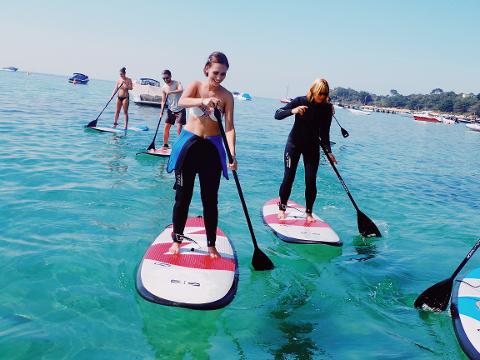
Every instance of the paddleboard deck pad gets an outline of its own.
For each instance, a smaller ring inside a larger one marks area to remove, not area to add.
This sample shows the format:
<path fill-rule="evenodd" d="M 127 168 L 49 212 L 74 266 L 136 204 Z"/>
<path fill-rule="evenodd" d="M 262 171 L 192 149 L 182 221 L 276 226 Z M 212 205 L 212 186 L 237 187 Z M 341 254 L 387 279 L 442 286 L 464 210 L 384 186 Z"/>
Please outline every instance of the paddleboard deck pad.
<path fill-rule="evenodd" d="M 204 221 L 202 217 L 189 217 L 185 226 L 184 235 L 189 238 L 182 241 L 180 254 L 173 254 L 168 251 L 172 243 L 171 235 L 174 226 L 169 225 L 155 240 L 148 248 L 138 268 L 136 283 L 137 290 L 142 297 L 149 301 L 163 305 L 176 306 L 201 310 L 211 310 L 224 307 L 232 301 L 236 293 L 238 281 L 238 263 L 235 251 L 231 242 L 221 230 L 217 227 L 216 247 L 222 258 L 213 259 L 208 255 L 207 242 Z"/>
<path fill-rule="evenodd" d="M 450 307 L 455 332 L 458 340 L 465 353 L 472 359 L 480 359 L 480 267 L 466 274 L 464 278 L 456 281 L 452 297 L 451 308 Z"/>
<path fill-rule="evenodd" d="M 119 128 L 105 127 L 97 126 L 95 127 L 88 127 L 87 129 L 95 130 L 96 131 L 101 132 L 105 132 L 121 134 L 126 132 L 133 131 L 137 132 L 144 131 L 148 131 L 148 127 L 144 126 L 140 127 L 130 127 L 126 130 L 123 128 Z"/>
<path fill-rule="evenodd" d="M 158 149 L 152 149 L 141 152 L 143 154 L 151 155 L 161 157 L 169 157 L 171 154 L 171 148 L 164 148 L 162 147 Z"/>
<path fill-rule="evenodd" d="M 310 244 L 325 244 L 335 246 L 343 245 L 338 236 L 332 228 L 323 220 L 313 213 L 312 215 L 316 221 L 312 223 L 306 223 L 305 207 L 302 206 L 292 201 L 288 201 L 286 213 L 286 219 L 279 220 L 277 216 L 279 211 L 278 206 L 279 198 L 267 201 L 264 205 L 262 211 L 262 216 L 265 224 L 282 240 L 289 243 Z"/>

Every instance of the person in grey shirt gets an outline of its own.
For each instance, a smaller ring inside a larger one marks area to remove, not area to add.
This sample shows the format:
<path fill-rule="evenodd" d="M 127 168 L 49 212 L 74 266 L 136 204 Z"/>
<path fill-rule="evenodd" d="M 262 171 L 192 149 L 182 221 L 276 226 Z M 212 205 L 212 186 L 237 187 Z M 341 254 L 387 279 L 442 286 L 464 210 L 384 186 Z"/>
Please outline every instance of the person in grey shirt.
<path fill-rule="evenodd" d="M 170 70 L 164 70 L 162 73 L 162 78 L 166 84 L 162 88 L 162 93 L 161 114 L 165 106 L 167 106 L 167 118 L 165 122 L 163 144 L 163 148 L 168 148 L 169 132 L 172 125 L 176 123 L 177 125 L 177 134 L 179 135 L 182 129 L 182 126 L 186 124 L 186 110 L 178 105 L 178 102 L 183 92 L 183 88 L 180 82 L 172 79 Z"/>

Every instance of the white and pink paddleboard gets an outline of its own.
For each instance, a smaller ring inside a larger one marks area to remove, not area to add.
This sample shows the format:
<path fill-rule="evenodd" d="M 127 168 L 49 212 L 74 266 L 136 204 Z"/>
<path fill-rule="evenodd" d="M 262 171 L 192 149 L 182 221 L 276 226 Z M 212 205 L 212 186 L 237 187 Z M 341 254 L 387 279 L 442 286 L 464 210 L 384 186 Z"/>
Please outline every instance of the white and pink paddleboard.
<path fill-rule="evenodd" d="M 264 222 L 281 240 L 292 243 L 309 244 L 325 244 L 335 246 L 343 245 L 338 236 L 332 228 L 324 221 L 315 214 L 312 214 L 315 220 L 313 223 L 306 223 L 305 207 L 302 206 L 292 201 L 288 201 L 286 213 L 287 217 L 283 220 L 278 219 L 277 215 L 279 210 L 278 205 L 279 199 L 278 198 L 267 201 L 264 205 L 262 212 Z"/>
<path fill-rule="evenodd" d="M 181 245 L 181 254 L 173 254 L 169 252 L 172 241 L 171 235 L 173 227 L 169 225 L 155 240 L 147 250 L 138 268 L 136 286 L 138 291 L 142 297 L 149 301 L 165 305 L 183 307 L 202 310 L 208 310 L 221 308 L 229 304 L 233 299 L 236 293 L 238 281 L 238 264 L 236 254 L 231 242 L 221 230 L 217 227 L 216 247 L 222 258 L 213 259 L 208 255 L 207 242 L 204 222 L 202 217 L 188 218 L 184 232 L 185 236 L 193 240 L 184 239 Z"/>
<path fill-rule="evenodd" d="M 153 149 L 147 150 L 143 152 L 142 153 L 155 156 L 164 157 L 169 157 L 171 153 L 171 148 L 166 148 L 162 147 L 158 149 Z"/>

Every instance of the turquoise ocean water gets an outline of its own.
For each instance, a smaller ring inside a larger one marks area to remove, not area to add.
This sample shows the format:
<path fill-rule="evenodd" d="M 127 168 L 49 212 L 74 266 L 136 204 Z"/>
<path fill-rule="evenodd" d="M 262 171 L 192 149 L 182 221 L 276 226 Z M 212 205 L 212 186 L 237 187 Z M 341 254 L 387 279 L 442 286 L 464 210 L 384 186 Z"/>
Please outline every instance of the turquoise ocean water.
<path fill-rule="evenodd" d="M 240 280 L 236 299 L 223 310 L 199 311 L 161 306 L 144 301 L 135 290 L 136 268 L 148 246 L 170 221 L 174 195 L 172 174 L 166 174 L 166 160 L 134 155 L 150 143 L 154 131 L 119 136 L 85 131 L 82 126 L 97 116 L 111 94 L 113 82 L 93 80 L 86 86 L 68 84 L 66 77 L 19 73 L 0 73 L 0 359 L 62 358 L 89 359 L 456 359 L 465 358 L 456 340 L 449 313 L 421 314 L 412 307 L 416 296 L 427 287 L 449 276 L 480 235 L 480 134 L 468 130 L 462 125 L 424 124 L 396 115 L 374 113 L 370 116 L 356 116 L 345 110 L 337 110 L 337 118 L 352 135 L 344 140 L 334 123 L 331 132 L 339 169 L 361 209 L 377 224 L 384 237 L 366 240 L 357 235 L 356 213 L 334 174 L 323 158 L 318 177 L 318 195 L 314 210 L 336 230 L 345 245 L 341 248 L 287 244 L 274 237 L 264 226 L 259 214 L 264 201 L 276 196 L 283 172 L 283 148 L 294 119 L 273 120 L 273 111 L 281 105 L 278 100 L 264 99 L 236 103 L 235 118 L 237 133 L 238 172 L 259 244 L 277 266 L 272 272 L 255 272 L 251 267 L 252 245 L 233 180 L 222 180 L 219 203 L 221 227 L 234 242 L 239 258 Z M 131 125 L 147 125 L 154 130 L 159 110 L 138 107 L 131 102 Z M 291 199 L 303 203 L 303 166 L 299 167 Z M 100 119 L 99 124 L 110 125 L 114 114 L 112 104 Z M 201 214 L 198 190 L 192 202 L 190 215 Z M 480 266 L 480 254 L 472 258 L 466 269 Z"/>

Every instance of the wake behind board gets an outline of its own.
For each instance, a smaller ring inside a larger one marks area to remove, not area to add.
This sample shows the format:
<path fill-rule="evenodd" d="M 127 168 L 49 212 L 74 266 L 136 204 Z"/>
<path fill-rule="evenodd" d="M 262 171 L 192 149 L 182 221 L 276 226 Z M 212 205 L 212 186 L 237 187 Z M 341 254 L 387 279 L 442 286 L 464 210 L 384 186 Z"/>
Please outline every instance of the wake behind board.
<path fill-rule="evenodd" d="M 137 274 L 136 287 L 140 295 L 147 300 L 159 304 L 203 310 L 211 310 L 221 308 L 229 304 L 233 299 L 236 293 L 238 281 L 238 264 L 236 254 L 231 242 L 221 230 L 217 227 L 216 247 L 222 258 L 211 259 L 208 254 L 204 221 L 202 217 L 192 217 L 187 219 L 184 235 L 192 240 L 184 239 L 181 245 L 181 253 L 175 255 L 168 252 L 172 242 L 171 235 L 173 228 L 170 224 L 155 240 L 147 250 L 139 266 Z"/>
<path fill-rule="evenodd" d="M 480 267 L 466 274 L 464 278 L 456 281 L 452 297 L 451 307 L 451 311 L 454 328 L 458 341 L 466 354 L 472 359 L 480 359 Z"/>
<path fill-rule="evenodd" d="M 335 246 L 343 245 L 338 236 L 331 227 L 314 213 L 312 215 L 316 221 L 312 223 L 306 223 L 305 207 L 302 206 L 292 201 L 288 201 L 286 213 L 287 217 L 283 220 L 278 219 L 277 215 L 279 210 L 278 207 L 279 198 L 267 201 L 264 205 L 262 211 L 263 219 L 265 223 L 281 240 L 292 243 L 309 244 L 325 244 Z"/>
<path fill-rule="evenodd" d="M 102 132 L 115 133 L 120 134 L 133 131 L 136 132 L 144 131 L 148 131 L 148 127 L 144 126 L 140 127 L 130 127 L 126 130 L 123 128 L 119 128 L 105 127 L 98 126 L 94 127 L 89 127 L 86 129 L 96 130 L 94 131 Z"/>
<path fill-rule="evenodd" d="M 145 154 L 150 155 L 161 157 L 169 157 L 171 153 L 171 148 L 165 148 L 161 147 L 160 149 L 153 149 L 142 151 L 141 154 Z"/>

